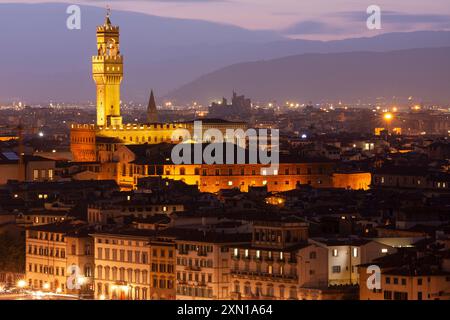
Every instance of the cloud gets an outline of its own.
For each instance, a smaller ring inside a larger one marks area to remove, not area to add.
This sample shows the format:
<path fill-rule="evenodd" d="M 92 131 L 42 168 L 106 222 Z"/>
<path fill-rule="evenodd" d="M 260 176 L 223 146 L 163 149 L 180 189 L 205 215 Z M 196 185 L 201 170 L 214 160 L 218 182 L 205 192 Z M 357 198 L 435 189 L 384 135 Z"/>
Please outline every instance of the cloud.
<path fill-rule="evenodd" d="M 307 21 L 302 21 L 294 24 L 287 28 L 281 31 L 287 34 L 294 35 L 303 35 L 324 34 L 341 34 L 343 31 L 343 29 L 337 26 L 322 22 L 309 20 L 305 20 Z"/>
<path fill-rule="evenodd" d="M 385 11 L 381 10 L 381 19 L 384 24 L 397 25 L 404 25 L 409 27 L 421 24 L 427 24 L 431 26 L 437 27 L 448 26 L 450 25 L 450 16 L 442 14 L 411 14 L 394 11 Z M 337 16 L 354 22 L 359 22 L 367 20 L 368 15 L 366 12 L 360 11 L 349 11 L 347 12 L 341 12 L 335 15 Z"/>

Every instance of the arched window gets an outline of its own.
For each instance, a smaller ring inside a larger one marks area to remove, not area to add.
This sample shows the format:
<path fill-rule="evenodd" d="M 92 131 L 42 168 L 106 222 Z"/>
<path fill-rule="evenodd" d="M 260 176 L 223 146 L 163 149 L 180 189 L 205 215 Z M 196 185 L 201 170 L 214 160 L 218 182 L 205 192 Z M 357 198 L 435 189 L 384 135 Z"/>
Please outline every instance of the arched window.
<path fill-rule="evenodd" d="M 290 287 L 289 294 L 289 299 L 297 299 L 297 291 L 296 287 L 292 286 L 294 287 Z"/>
<path fill-rule="evenodd" d="M 251 284 L 248 282 L 246 282 L 244 286 L 244 292 L 245 296 L 251 296 L 252 294 L 251 288 Z"/>
<path fill-rule="evenodd" d="M 235 281 L 234 284 L 234 290 L 236 293 L 240 293 L 240 285 L 239 281 Z"/>
<path fill-rule="evenodd" d="M 105 280 L 110 280 L 110 268 L 111 267 L 107 266 L 105 268 Z"/>
<path fill-rule="evenodd" d="M 257 297 L 263 296 L 262 295 L 262 287 L 261 283 L 257 283 L 256 286 L 256 288 L 255 293 Z"/>
<path fill-rule="evenodd" d="M 140 270 L 137 270 L 136 268 L 135 273 L 135 281 L 136 283 L 140 283 Z"/>
<path fill-rule="evenodd" d="M 285 287 L 281 285 L 279 288 L 279 298 L 282 300 L 284 300 L 285 296 Z"/>
<path fill-rule="evenodd" d="M 85 277 L 91 277 L 93 276 L 92 267 L 91 265 L 87 264 L 84 267 L 84 273 Z"/>
<path fill-rule="evenodd" d="M 145 269 L 143 272 L 142 270 L 142 282 L 143 284 L 147 284 L 148 273 Z"/>
<path fill-rule="evenodd" d="M 100 264 L 98 267 L 97 265 L 97 279 L 102 279 L 103 277 L 103 268 Z"/>
<path fill-rule="evenodd" d="M 112 270 L 112 280 L 115 281 L 117 280 L 117 267 L 113 267 Z"/>
<path fill-rule="evenodd" d="M 273 285 L 269 284 L 270 285 L 267 285 L 266 295 L 270 297 L 273 297 L 274 295 L 274 290 Z"/>
<path fill-rule="evenodd" d="M 185 175 L 185 168 L 183 167 L 181 168 L 180 169 L 180 175 Z"/>
<path fill-rule="evenodd" d="M 142 291 L 142 300 L 147 300 L 147 288 L 143 288 Z"/>
<path fill-rule="evenodd" d="M 133 271 L 130 267 L 128 270 L 127 268 L 127 281 L 129 282 L 133 282 Z"/>

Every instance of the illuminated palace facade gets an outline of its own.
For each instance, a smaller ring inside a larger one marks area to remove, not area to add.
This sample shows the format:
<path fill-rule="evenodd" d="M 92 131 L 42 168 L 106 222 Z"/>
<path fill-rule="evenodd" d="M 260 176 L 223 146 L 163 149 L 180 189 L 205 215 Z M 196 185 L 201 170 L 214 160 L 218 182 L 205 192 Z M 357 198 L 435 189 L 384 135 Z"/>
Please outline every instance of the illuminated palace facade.
<path fill-rule="evenodd" d="M 141 156 L 142 149 L 149 149 L 144 152 L 151 153 L 151 149 L 161 145 L 173 145 L 172 136 L 177 129 L 184 129 L 195 139 L 194 122 L 157 123 L 156 107 L 152 93 L 147 112 L 147 124 L 123 123 L 120 108 L 120 87 L 123 77 L 123 58 L 120 49 L 119 27 L 112 25 L 108 15 L 104 24 L 97 27 L 97 55 L 92 57 L 93 77 L 97 90 L 97 115 L 96 124 L 71 124 L 71 150 L 74 161 L 85 169 L 73 177 L 77 179 L 99 180 L 108 179 L 116 180 L 124 191 L 136 188 L 138 178 L 154 176 L 184 181 L 189 184 L 197 185 L 202 192 L 216 192 L 221 189 L 236 188 L 247 191 L 249 186 L 267 186 L 269 191 L 284 191 L 294 189 L 297 184 L 309 184 L 316 187 L 340 187 L 356 189 L 368 189 L 371 177 L 369 173 L 347 174 L 335 174 L 335 162 L 302 162 L 296 159 L 281 163 L 277 175 L 265 175 L 263 165 L 255 164 L 224 165 L 218 164 L 177 165 L 165 160 Z M 207 142 L 208 138 L 204 133 L 210 129 L 217 129 L 225 135 L 227 129 L 246 131 L 247 127 L 246 122 L 232 122 L 220 120 L 204 119 L 202 123 L 202 141 Z"/>

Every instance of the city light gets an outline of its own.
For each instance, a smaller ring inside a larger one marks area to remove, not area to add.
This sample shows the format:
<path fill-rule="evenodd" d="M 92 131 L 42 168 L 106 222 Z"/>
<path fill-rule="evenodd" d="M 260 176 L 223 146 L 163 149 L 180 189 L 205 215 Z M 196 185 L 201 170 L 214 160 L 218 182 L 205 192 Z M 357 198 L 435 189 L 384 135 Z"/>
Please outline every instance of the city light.
<path fill-rule="evenodd" d="M 22 288 L 26 287 L 27 285 L 26 281 L 22 279 L 23 280 L 19 280 L 17 283 L 17 287 Z"/>
<path fill-rule="evenodd" d="M 393 119 L 393 117 L 392 113 L 385 113 L 383 117 L 385 120 L 389 121 Z"/>
<path fill-rule="evenodd" d="M 80 286 L 85 284 L 86 282 L 86 278 L 82 276 L 80 277 L 78 277 L 77 282 L 79 286 L 80 284 Z"/>

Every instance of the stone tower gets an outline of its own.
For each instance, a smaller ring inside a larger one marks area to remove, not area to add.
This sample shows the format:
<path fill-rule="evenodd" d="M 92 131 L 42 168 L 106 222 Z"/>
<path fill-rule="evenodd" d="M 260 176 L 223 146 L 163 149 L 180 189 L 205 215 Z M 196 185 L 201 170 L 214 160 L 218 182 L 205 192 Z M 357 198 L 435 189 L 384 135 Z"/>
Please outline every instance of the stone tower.
<path fill-rule="evenodd" d="M 119 27 L 111 25 L 109 9 L 103 25 L 97 27 L 97 55 L 92 57 L 93 73 L 93 78 L 96 84 L 97 90 L 97 126 L 118 126 L 122 125 L 122 118 L 120 112 L 120 86 L 123 76 L 123 57 L 120 53 L 119 38 Z"/>
<path fill-rule="evenodd" d="M 147 109 L 147 122 L 150 123 L 154 123 L 158 122 L 158 117 L 155 99 L 154 96 L 153 90 L 151 90 L 150 98 L 149 101 Z"/>

